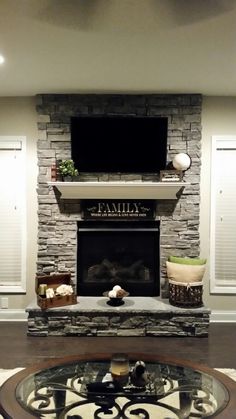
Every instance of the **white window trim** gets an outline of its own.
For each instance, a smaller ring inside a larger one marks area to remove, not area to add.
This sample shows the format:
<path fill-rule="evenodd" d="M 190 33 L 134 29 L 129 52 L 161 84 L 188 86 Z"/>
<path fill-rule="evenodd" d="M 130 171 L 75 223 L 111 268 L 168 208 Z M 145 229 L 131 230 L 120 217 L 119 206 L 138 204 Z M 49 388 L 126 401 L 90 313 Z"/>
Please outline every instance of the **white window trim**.
<path fill-rule="evenodd" d="M 22 215 L 21 223 L 22 231 L 22 249 L 21 272 L 21 281 L 19 285 L 0 285 L 0 293 L 11 294 L 19 294 L 26 293 L 26 248 L 27 244 L 26 237 L 26 136 L 0 136 L 0 140 L 2 145 L 4 143 L 7 149 L 11 148 L 12 149 L 16 148 L 17 143 L 21 142 L 22 162 L 22 179 L 23 183 L 22 188 L 22 199 L 21 203 Z"/>
<path fill-rule="evenodd" d="M 222 136 L 212 136 L 211 166 L 211 200 L 210 223 L 210 292 L 213 294 L 236 294 L 236 280 L 234 286 L 229 286 L 228 285 L 227 281 L 222 280 L 220 285 L 216 284 L 215 271 L 215 226 L 216 222 L 215 215 L 215 209 L 216 183 L 216 179 L 215 174 L 217 169 L 216 164 L 216 154 L 218 148 L 236 148 L 236 136 L 228 135 Z M 229 283 L 232 285 L 232 281 Z"/>

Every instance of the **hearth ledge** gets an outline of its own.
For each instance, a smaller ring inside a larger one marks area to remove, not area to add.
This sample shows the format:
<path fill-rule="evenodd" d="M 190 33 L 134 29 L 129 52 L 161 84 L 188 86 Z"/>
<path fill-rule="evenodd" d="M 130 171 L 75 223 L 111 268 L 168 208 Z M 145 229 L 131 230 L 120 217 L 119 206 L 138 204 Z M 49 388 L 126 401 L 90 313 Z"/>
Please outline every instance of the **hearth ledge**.
<path fill-rule="evenodd" d="M 107 299 L 102 297 L 78 297 L 78 304 L 54 308 L 43 311 L 34 301 L 26 309 L 28 316 L 28 335 L 33 336 L 194 336 L 198 337 L 208 336 L 208 332 L 211 310 L 205 307 L 195 308 L 181 308 L 170 305 L 168 300 L 162 300 L 157 297 L 126 297 L 124 306 L 112 307 L 107 304 Z"/>

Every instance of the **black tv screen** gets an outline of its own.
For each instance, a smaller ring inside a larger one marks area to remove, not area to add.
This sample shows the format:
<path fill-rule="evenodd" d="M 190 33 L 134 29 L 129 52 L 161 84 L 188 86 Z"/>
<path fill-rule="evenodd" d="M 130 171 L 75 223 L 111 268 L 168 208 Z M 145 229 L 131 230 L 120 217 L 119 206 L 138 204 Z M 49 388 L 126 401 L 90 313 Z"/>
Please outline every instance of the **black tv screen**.
<path fill-rule="evenodd" d="M 157 173 L 166 167 L 167 145 L 167 125 L 168 120 L 166 117 L 114 116 L 79 116 L 71 118 L 71 136 L 72 158 L 78 171 L 84 173 L 104 172 L 109 173 Z"/>

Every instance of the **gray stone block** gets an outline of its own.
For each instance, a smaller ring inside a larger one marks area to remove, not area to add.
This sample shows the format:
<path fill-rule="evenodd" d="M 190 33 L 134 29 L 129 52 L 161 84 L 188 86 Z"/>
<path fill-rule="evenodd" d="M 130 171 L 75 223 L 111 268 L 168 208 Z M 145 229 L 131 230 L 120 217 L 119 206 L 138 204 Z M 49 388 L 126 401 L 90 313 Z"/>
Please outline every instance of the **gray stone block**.
<path fill-rule="evenodd" d="M 117 336 L 135 336 L 145 336 L 145 329 L 141 328 L 137 328 L 133 329 L 118 329 L 117 332 Z"/>

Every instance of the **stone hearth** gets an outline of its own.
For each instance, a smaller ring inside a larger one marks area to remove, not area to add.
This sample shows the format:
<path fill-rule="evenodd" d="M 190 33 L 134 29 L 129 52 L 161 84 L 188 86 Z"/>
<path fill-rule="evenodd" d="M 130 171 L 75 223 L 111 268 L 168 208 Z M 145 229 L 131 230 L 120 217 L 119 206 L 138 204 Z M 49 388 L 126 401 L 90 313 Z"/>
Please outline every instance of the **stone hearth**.
<path fill-rule="evenodd" d="M 204 307 L 192 309 L 181 308 L 172 306 L 165 300 L 161 300 L 156 297 L 126 297 L 124 306 L 112 307 L 107 304 L 107 298 L 103 297 L 79 297 L 77 305 L 66 306 L 43 311 L 34 303 L 27 307 L 28 317 L 28 335 L 33 336 L 144 336 L 194 336 L 199 337 L 208 335 L 210 310 Z"/>

